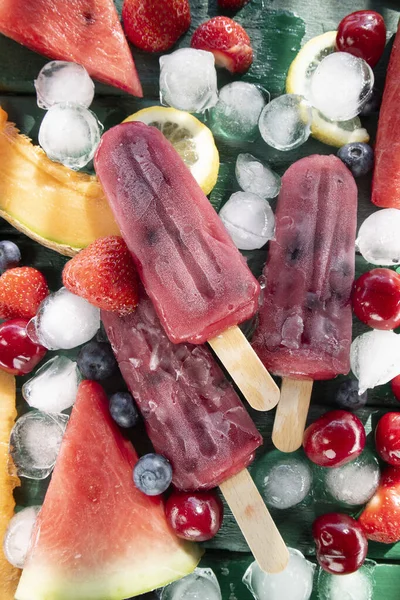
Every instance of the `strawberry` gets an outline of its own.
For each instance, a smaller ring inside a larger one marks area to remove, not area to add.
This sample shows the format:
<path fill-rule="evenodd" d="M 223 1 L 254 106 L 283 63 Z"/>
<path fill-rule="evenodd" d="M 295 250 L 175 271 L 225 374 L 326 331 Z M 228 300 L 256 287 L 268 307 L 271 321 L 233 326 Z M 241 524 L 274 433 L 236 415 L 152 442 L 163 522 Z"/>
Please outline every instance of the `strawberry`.
<path fill-rule="evenodd" d="M 116 312 L 123 316 L 132 313 L 138 302 L 138 284 L 136 270 L 129 251 L 123 239 L 117 236 L 109 236 L 96 240 L 67 263 L 64 268 L 62 276 L 64 286 L 73 293 L 84 298 L 96 307 L 112 312 Z"/>
<path fill-rule="evenodd" d="M 213 18 L 199 26 L 194 33 L 191 42 L 191 47 L 194 48 L 212 52 L 214 55 L 216 65 L 227 68 L 231 73 L 242 73 L 248 69 L 252 63 L 253 59 L 253 53 L 249 36 L 246 32 L 238 23 L 227 17 L 223 16 L 219 16 Z"/>
<path fill-rule="evenodd" d="M 249 2 L 249 0 L 218 0 L 218 5 L 220 9 L 229 10 L 239 10 Z"/>
<path fill-rule="evenodd" d="M 400 541 L 400 467 L 396 467 L 390 466 L 383 472 L 380 485 L 360 516 L 359 521 L 365 532 L 367 538 L 371 540 L 389 544 Z"/>
<path fill-rule="evenodd" d="M 2 274 L 0 278 L 0 318 L 4 319 L 25 318 L 29 319 L 35 316 L 41 302 L 49 293 L 48 285 L 44 276 L 40 271 L 31 267 L 18 267 L 9 269 Z"/>
<path fill-rule="evenodd" d="M 189 27 L 191 22 L 189 0 L 155 0 L 124 0 L 122 11 L 123 26 L 127 37 L 132 44 L 143 50 L 151 52 L 163 52 L 171 48 Z"/>

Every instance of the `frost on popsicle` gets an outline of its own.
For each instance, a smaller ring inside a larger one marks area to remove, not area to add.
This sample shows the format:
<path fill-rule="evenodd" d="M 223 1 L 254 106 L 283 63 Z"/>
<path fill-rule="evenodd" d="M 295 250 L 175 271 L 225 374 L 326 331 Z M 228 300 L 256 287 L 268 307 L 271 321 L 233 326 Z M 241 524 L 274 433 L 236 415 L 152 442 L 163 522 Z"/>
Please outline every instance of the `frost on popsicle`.
<path fill-rule="evenodd" d="M 264 199 L 255 194 L 247 192 L 235 192 L 229 199 L 219 212 L 219 216 L 237 248 L 244 250 L 251 250 L 259 248 L 265 245 L 267 241 L 273 238 L 275 227 L 275 218 L 272 210 L 268 202 Z"/>
<path fill-rule="evenodd" d="M 14 566 L 21 569 L 24 567 L 25 560 L 29 549 L 31 537 L 38 513 L 41 507 L 39 506 L 33 506 L 22 509 L 10 520 L 3 542 L 4 553 L 8 561 Z"/>
<path fill-rule="evenodd" d="M 19 476 L 38 480 L 45 479 L 53 470 L 68 420 L 68 416 L 60 414 L 50 414 L 37 411 L 32 411 L 25 414 L 17 420 L 10 436 L 10 452 Z"/>
<path fill-rule="evenodd" d="M 263 572 L 255 561 L 249 566 L 243 577 L 243 582 L 253 595 L 256 600 L 309 600 L 312 594 L 315 565 L 306 560 L 302 553 L 295 549 L 289 547 L 289 562 L 286 568 L 282 572 L 274 574 L 270 574 Z"/>
<path fill-rule="evenodd" d="M 361 224 L 356 241 L 356 246 L 366 261 L 375 265 L 386 266 L 390 266 L 400 264 L 400 210 L 395 208 L 388 208 L 374 212 Z"/>
<path fill-rule="evenodd" d="M 69 408 L 74 404 L 80 380 L 79 372 L 75 362 L 64 356 L 57 356 L 44 364 L 40 369 L 36 371 L 35 375 L 24 384 L 22 388 L 23 397 L 30 406 L 49 413 L 59 413 Z"/>
<path fill-rule="evenodd" d="M 217 579 L 213 571 L 207 568 L 196 568 L 194 572 L 181 579 L 170 584 L 159 591 L 159 596 L 160 600 L 222 600 L 221 590 Z"/>
<path fill-rule="evenodd" d="M 278 195 L 281 185 L 281 178 L 274 171 L 250 154 L 242 153 L 237 156 L 235 172 L 237 181 L 243 191 L 255 194 L 265 199 L 274 198 Z"/>
<path fill-rule="evenodd" d="M 259 136 L 258 125 L 258 120 L 266 102 L 263 92 L 255 85 L 241 81 L 237 81 L 226 85 L 220 89 L 218 103 L 211 109 L 209 117 L 210 121 L 210 126 L 214 135 L 220 138 L 228 138 L 240 141 L 253 141 Z"/>
<path fill-rule="evenodd" d="M 160 56 L 160 103 L 190 112 L 202 112 L 215 105 L 218 99 L 217 90 L 217 78 L 213 53 L 191 48 L 182 48 L 168 55 Z"/>
<path fill-rule="evenodd" d="M 359 381 L 359 393 L 361 394 L 366 390 L 387 383 L 396 376 L 400 374 L 400 335 L 392 331 L 374 330 L 363 334 L 355 338 L 351 345 L 350 356 L 351 369 Z"/>

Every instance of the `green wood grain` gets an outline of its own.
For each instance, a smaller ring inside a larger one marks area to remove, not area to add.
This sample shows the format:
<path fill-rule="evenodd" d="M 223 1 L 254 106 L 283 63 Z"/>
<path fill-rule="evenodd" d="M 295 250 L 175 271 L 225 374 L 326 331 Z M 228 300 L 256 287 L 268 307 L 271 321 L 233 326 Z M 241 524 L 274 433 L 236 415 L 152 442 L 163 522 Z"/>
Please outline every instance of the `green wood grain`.
<path fill-rule="evenodd" d="M 303 42 L 323 32 L 336 29 L 339 20 L 349 12 L 367 8 L 377 10 L 384 16 L 390 41 L 396 28 L 400 9 L 399 0 L 283 0 L 253 0 L 234 17 L 248 30 L 255 51 L 255 63 L 243 79 L 260 84 L 274 95 L 282 93 L 288 67 Z M 0 104 L 23 131 L 37 141 L 38 128 L 44 113 L 37 107 L 33 93 L 33 80 L 47 60 L 0 35 Z M 252 558 L 227 506 L 223 526 L 215 539 L 204 545 L 208 548 L 201 565 L 213 568 L 220 581 L 223 600 L 250 600 L 251 596 L 240 580 Z M 312 139 L 297 150 L 285 153 L 269 148 L 260 139 L 252 144 L 235 144 L 225 140 L 217 140 L 221 161 L 219 179 L 210 199 L 216 209 L 220 208 L 232 192 L 238 189 L 234 176 L 234 163 L 238 152 L 249 152 L 266 161 L 281 174 L 297 159 L 313 153 L 328 154 L 335 150 Z M 107 129 L 139 109 L 158 102 L 158 55 L 151 55 L 132 49 L 145 94 L 145 100 L 139 100 L 106 86 L 96 83 L 96 99 L 92 107 Z M 333 503 L 317 485 L 313 494 L 296 509 L 272 512 L 286 542 L 312 557 L 314 547 L 310 534 L 312 522 L 316 515 L 329 510 L 343 510 L 343 506 Z M 368 556 L 382 563 L 376 566 L 374 600 L 397 600 L 400 596 L 400 564 L 387 564 L 400 561 L 400 543 L 388 546 L 370 543 Z M 32 242 L 0 220 L 0 237 L 14 239 L 21 247 L 23 264 L 35 266 L 44 272 L 54 291 L 61 285 L 60 274 L 65 258 Z M 387 384 L 371 391 L 366 409 L 357 413 L 366 426 L 372 448 L 372 431 L 378 419 L 386 410 L 399 408 Z M 274 413 L 262 414 L 249 409 L 265 441 L 251 469 L 258 483 L 263 464 L 272 454 L 271 433 Z M 329 382 L 315 382 L 309 422 L 333 406 L 335 390 L 340 378 Z M 215 0 L 192 0 L 191 5 L 193 18 L 190 32 L 179 41 L 179 46 L 188 46 L 192 32 L 202 22 L 218 13 Z M 15 490 L 18 506 L 41 503 L 48 483 L 23 480 L 21 488 Z M 359 179 L 359 224 L 375 209 L 370 202 L 370 177 Z M 246 253 L 252 271 L 259 275 L 266 256 L 265 250 Z M 390 42 L 376 70 L 377 87 L 382 90 L 390 48 Z M 133 431 L 133 441 L 139 449 L 146 445 L 141 428 Z M 376 130 L 376 117 L 362 120 L 374 139 Z M 359 274 L 371 268 L 361 257 L 356 256 L 356 269 Z M 220 86 L 235 78 L 221 70 L 218 76 Z M 367 329 L 354 318 L 354 336 Z M 20 414 L 27 408 L 19 394 L 18 405 Z M 117 0 L 116 5 L 120 12 L 122 0 Z M 322 470 L 315 470 L 316 478 L 320 477 Z M 76 355 L 76 349 L 68 355 Z M 318 597 L 314 591 L 313 600 Z"/>

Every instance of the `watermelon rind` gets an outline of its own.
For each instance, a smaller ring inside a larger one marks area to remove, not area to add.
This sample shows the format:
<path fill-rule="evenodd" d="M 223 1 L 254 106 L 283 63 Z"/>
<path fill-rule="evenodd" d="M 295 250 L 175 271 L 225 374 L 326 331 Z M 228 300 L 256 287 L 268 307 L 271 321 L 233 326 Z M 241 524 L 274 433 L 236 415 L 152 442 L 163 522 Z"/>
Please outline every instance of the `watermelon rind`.
<path fill-rule="evenodd" d="M 161 565 L 156 550 L 149 548 L 148 557 L 140 556 L 140 571 L 134 568 L 133 564 L 115 564 L 112 571 L 105 572 L 100 578 L 97 574 L 93 579 L 74 582 L 66 579 L 62 573 L 49 572 L 44 564 L 41 569 L 36 563 L 34 568 L 26 568 L 23 573 L 15 596 L 16 600 L 121 600 L 139 595 L 164 586 L 192 572 L 200 560 L 202 553 L 201 547 L 188 544 L 183 544 L 181 548 L 174 550 L 168 560 L 163 556 Z"/>

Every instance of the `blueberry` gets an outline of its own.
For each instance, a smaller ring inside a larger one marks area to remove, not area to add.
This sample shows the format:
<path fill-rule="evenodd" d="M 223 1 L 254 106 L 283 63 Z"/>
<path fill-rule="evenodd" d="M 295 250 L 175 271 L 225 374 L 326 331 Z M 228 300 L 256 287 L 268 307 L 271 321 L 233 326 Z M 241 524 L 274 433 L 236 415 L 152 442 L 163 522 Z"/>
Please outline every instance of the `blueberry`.
<path fill-rule="evenodd" d="M 11 241 L 5 240 L 0 241 L 0 275 L 4 273 L 8 269 L 16 267 L 19 263 L 21 259 L 21 254 L 19 249 L 17 245 Z"/>
<path fill-rule="evenodd" d="M 117 363 L 112 351 L 111 346 L 107 343 L 95 341 L 92 341 L 83 346 L 78 355 L 77 361 L 78 367 L 82 375 L 85 379 L 98 380 L 102 380 L 111 376 L 117 370 Z"/>
<path fill-rule="evenodd" d="M 170 485 L 172 478 L 172 469 L 168 460 L 160 455 L 151 453 L 140 458 L 134 468 L 133 475 L 134 483 L 138 489 L 147 495 L 153 496 L 162 494 Z"/>
<path fill-rule="evenodd" d="M 382 94 L 378 89 L 374 88 L 370 97 L 366 103 L 364 104 L 360 113 L 361 116 L 368 116 L 379 112 L 380 107 L 382 100 Z"/>
<path fill-rule="evenodd" d="M 366 174 L 372 169 L 374 160 L 374 153 L 372 147 L 367 144 L 358 142 L 354 142 L 345 145 L 340 148 L 337 155 L 351 171 L 354 177 L 358 177 Z"/>
<path fill-rule="evenodd" d="M 364 407 L 367 401 L 367 391 L 360 395 L 358 394 L 359 388 L 358 381 L 353 379 L 345 379 L 339 386 L 336 395 L 336 401 L 339 406 L 343 409 L 348 410 L 357 410 Z"/>
<path fill-rule="evenodd" d="M 127 392 L 116 392 L 110 398 L 109 409 L 112 417 L 117 424 L 122 427 L 125 428 L 133 427 L 136 423 L 138 419 L 138 412 L 131 394 Z"/>

